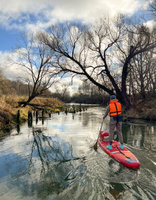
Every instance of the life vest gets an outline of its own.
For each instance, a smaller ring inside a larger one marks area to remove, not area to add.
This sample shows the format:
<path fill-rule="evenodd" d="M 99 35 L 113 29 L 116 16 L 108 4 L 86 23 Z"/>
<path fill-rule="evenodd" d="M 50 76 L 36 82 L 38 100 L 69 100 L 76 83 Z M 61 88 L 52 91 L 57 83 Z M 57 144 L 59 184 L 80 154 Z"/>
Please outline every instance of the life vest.
<path fill-rule="evenodd" d="M 116 117 L 121 116 L 121 112 L 122 110 L 121 105 L 118 101 L 117 99 L 114 99 L 110 101 L 110 117 Z"/>

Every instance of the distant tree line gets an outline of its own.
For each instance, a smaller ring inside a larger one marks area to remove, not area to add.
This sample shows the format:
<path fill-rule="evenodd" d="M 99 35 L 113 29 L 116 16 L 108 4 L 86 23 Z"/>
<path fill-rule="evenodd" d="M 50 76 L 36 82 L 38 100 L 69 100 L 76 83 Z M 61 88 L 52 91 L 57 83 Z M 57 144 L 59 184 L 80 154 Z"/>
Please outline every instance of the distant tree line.
<path fill-rule="evenodd" d="M 81 102 L 79 103 L 101 104 L 107 104 L 109 102 L 110 98 L 108 94 L 101 89 L 99 88 L 95 85 L 87 81 L 84 81 L 79 87 L 78 92 L 79 93 L 77 93 L 72 96 L 72 100 L 70 100 L 77 103 Z"/>
<path fill-rule="evenodd" d="M 69 103 L 73 102 L 75 103 L 79 103 L 96 104 L 107 104 L 110 98 L 107 93 L 100 89 L 94 85 L 88 82 L 84 81 L 81 85 L 79 85 L 78 89 L 74 94 L 70 95 L 70 94 L 67 87 L 64 87 L 64 88 L 61 92 L 57 91 L 57 92 L 50 94 L 54 97 L 56 97 L 58 98 L 64 102 Z"/>
<path fill-rule="evenodd" d="M 28 85 L 19 80 L 11 80 L 7 78 L 0 72 L 0 96 L 4 95 L 9 96 L 9 95 L 16 96 L 28 96 L 29 92 L 29 91 Z M 43 96 L 47 96 L 51 95 L 51 92 L 48 90 L 46 90 L 43 94 Z M 29 86 L 32 90 L 33 86 Z"/>
<path fill-rule="evenodd" d="M 20 96 L 27 95 L 28 93 L 28 89 L 27 85 L 22 83 L 23 82 L 17 81 L 12 81 L 8 79 L 0 73 L 0 96 L 4 95 L 8 96 L 9 95 L 16 95 Z"/>
<path fill-rule="evenodd" d="M 61 92 L 60 92 L 56 90 L 56 92 L 50 92 L 50 90 L 46 90 L 42 95 L 42 96 L 47 97 L 52 97 L 57 98 L 64 102 L 71 103 L 69 102 L 82 103 L 99 104 L 103 104 L 108 102 L 108 95 L 101 90 L 97 90 L 99 89 L 95 86 L 88 83 L 84 82 L 81 86 L 80 84 L 78 91 L 71 96 L 68 90 L 68 87 L 63 87 Z M 27 96 L 29 92 L 28 85 L 23 83 L 19 80 L 10 80 L 5 77 L 1 74 L 0 75 L 0 96 L 4 95 L 9 96 Z"/>

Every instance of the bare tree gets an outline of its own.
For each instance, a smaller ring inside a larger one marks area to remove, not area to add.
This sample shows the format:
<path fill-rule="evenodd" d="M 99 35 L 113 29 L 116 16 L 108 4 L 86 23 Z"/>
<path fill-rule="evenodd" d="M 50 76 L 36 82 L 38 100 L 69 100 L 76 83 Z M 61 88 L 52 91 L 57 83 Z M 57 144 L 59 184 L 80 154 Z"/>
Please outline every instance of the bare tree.
<path fill-rule="evenodd" d="M 148 97 L 154 95 L 155 75 L 156 71 L 155 70 L 155 53 L 154 49 L 148 51 L 142 52 L 134 57 L 131 61 L 130 72 L 128 77 L 129 87 L 129 95 L 132 95 L 134 100 L 136 95 L 142 98 L 143 100 L 148 94 Z M 151 42 L 155 43 L 155 29 L 150 33 L 151 41 Z M 142 39 L 142 34 L 140 31 L 140 36 Z"/>
<path fill-rule="evenodd" d="M 29 92 L 27 101 L 25 102 L 20 102 L 25 106 L 33 99 L 37 96 L 41 95 L 42 94 L 50 88 L 54 83 L 55 82 L 53 78 L 57 75 L 56 69 L 54 68 L 53 67 L 53 63 L 52 58 L 53 60 L 53 55 L 52 50 L 50 53 L 49 51 L 44 45 L 40 44 L 39 43 L 39 42 L 33 34 L 31 34 L 28 39 L 24 34 L 18 48 L 17 47 L 16 52 L 18 56 L 18 60 L 14 61 L 14 65 L 15 63 L 23 68 L 23 72 L 25 72 L 25 77 L 23 81 L 27 82 Z"/>
<path fill-rule="evenodd" d="M 95 26 L 85 27 L 78 24 L 61 24 L 53 26 L 49 29 L 47 33 L 40 32 L 39 35 L 40 40 L 54 53 L 55 57 L 55 65 L 59 68 L 60 72 L 70 73 L 76 75 L 84 76 L 94 84 L 105 91 L 111 95 L 116 94 L 118 99 L 124 104 L 127 109 L 131 108 L 130 107 L 130 102 L 127 91 L 127 77 L 129 72 L 129 68 L 131 60 L 136 56 L 141 53 L 149 50 L 155 48 L 155 43 L 151 43 L 150 35 L 147 29 L 143 26 L 139 29 L 136 25 L 130 28 L 125 25 L 121 19 L 115 23 L 109 22 L 109 23 L 104 20 L 100 20 L 102 21 L 97 22 Z M 131 38 L 131 42 L 129 45 L 129 39 L 127 36 L 130 31 L 133 36 Z"/>
<path fill-rule="evenodd" d="M 129 88 L 133 88 L 131 90 L 133 91 L 133 95 L 140 94 L 140 97 L 143 99 L 145 99 L 147 93 L 148 96 L 151 91 L 151 85 L 153 88 L 153 81 L 156 79 L 154 78 L 155 70 L 154 72 L 155 67 L 152 63 L 152 59 L 151 61 L 152 56 L 152 52 L 144 52 L 146 53 L 142 53 L 137 56 L 134 61 L 133 64 L 134 67 L 132 67 L 131 72 L 130 74 L 132 75 L 131 79 L 129 86 Z M 130 93 L 131 95 L 131 92 Z"/>
<path fill-rule="evenodd" d="M 55 97 L 59 98 L 61 101 L 65 102 L 70 98 L 69 83 L 63 83 L 65 84 L 60 83 L 58 88 L 58 86 L 55 87 L 55 91 L 52 96 Z"/>
<path fill-rule="evenodd" d="M 153 0 L 152 2 L 148 0 L 148 2 L 150 2 L 149 6 L 149 10 L 151 14 L 153 14 L 154 17 L 156 17 L 156 0 Z"/>

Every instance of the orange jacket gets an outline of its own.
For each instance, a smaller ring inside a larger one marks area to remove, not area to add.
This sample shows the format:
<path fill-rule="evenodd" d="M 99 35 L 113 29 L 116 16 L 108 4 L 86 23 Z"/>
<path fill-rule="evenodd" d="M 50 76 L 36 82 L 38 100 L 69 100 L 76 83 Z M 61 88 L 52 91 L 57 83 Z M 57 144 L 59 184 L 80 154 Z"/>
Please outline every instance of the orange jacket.
<path fill-rule="evenodd" d="M 118 101 L 117 99 L 114 99 L 110 101 L 110 112 L 109 110 L 110 114 L 110 117 L 114 117 L 121 116 L 121 112 L 122 110 L 121 105 Z"/>

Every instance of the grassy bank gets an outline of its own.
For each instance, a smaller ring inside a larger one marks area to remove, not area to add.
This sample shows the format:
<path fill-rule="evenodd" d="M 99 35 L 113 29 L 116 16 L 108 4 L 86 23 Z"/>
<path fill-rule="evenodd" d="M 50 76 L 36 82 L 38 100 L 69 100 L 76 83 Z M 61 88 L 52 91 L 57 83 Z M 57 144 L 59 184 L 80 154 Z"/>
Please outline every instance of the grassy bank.
<path fill-rule="evenodd" d="M 156 119 L 156 99 L 152 98 L 154 99 L 142 100 L 140 100 L 136 101 L 134 106 L 132 106 L 132 108 L 128 111 L 125 113 L 124 118 L 127 119 L 131 119 L 131 118 L 148 120 L 155 121 Z"/>
<path fill-rule="evenodd" d="M 21 101 L 25 101 L 26 99 L 26 97 L 21 97 L 9 96 L 1 96 L 0 101 L 0 128 L 1 132 L 0 135 L 3 131 L 1 130 L 7 129 L 11 129 L 15 124 L 16 126 L 16 116 L 19 109 L 20 113 L 20 124 L 28 119 L 28 111 L 31 111 L 36 109 L 31 105 L 31 106 L 29 105 L 23 108 L 24 107 L 19 107 L 18 102 Z M 46 112 L 58 112 L 64 109 L 64 103 L 57 99 L 53 98 L 49 98 L 37 97 L 31 101 L 31 104 L 38 105 L 40 108 L 44 108 Z"/>

